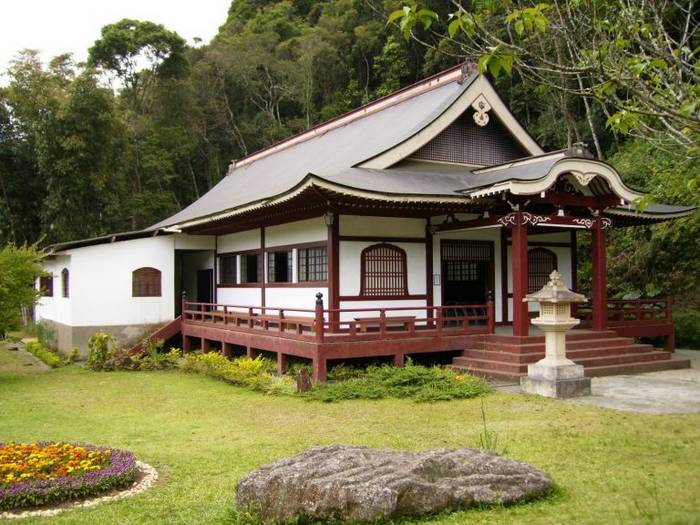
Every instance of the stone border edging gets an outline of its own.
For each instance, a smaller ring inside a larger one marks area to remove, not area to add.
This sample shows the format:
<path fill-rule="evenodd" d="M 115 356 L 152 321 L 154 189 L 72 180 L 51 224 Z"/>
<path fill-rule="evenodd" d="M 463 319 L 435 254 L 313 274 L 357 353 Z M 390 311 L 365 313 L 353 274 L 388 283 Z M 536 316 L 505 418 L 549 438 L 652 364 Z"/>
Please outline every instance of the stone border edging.
<path fill-rule="evenodd" d="M 83 508 L 92 507 L 104 502 L 119 500 L 142 493 L 153 485 L 158 480 L 158 474 L 155 468 L 143 462 L 136 461 L 136 465 L 144 476 L 139 482 L 126 489 L 120 491 L 114 494 L 105 496 L 100 496 L 81 501 L 61 503 L 58 507 L 34 510 L 24 510 L 8 511 L 0 513 L 0 519 L 13 519 L 33 517 L 47 517 L 56 515 L 62 512 L 76 508 Z"/>

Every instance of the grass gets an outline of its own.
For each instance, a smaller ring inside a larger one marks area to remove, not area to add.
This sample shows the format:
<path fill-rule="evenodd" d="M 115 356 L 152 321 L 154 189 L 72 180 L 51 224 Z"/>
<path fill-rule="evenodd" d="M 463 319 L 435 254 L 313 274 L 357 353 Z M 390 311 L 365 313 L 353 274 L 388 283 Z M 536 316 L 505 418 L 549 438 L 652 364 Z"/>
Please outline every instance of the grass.
<path fill-rule="evenodd" d="M 335 443 L 414 450 L 443 447 L 477 446 L 483 429 L 480 398 L 420 405 L 408 400 L 351 401 L 322 405 L 288 397 L 272 397 L 234 387 L 207 377 L 169 372 L 90 372 L 74 365 L 40 373 L 31 372 L 15 362 L 17 354 L 0 348 L 0 435 L 4 441 L 58 440 L 81 441 L 133 450 L 138 458 L 156 467 L 161 475 L 157 485 L 136 497 L 87 509 L 72 510 L 51 518 L 23 520 L 22 524 L 131 524 L 154 523 L 181 524 L 218 524 L 229 519 L 237 481 L 252 469 L 311 446 Z M 529 462 L 551 474 L 558 488 L 552 497 L 509 508 L 493 507 L 419 519 L 420 524 L 492 523 L 497 524 L 699 523 L 700 493 L 697 480 L 700 469 L 700 415 L 637 415 L 542 398 L 495 393 L 484 398 L 487 427 L 498 433 L 499 445 L 507 447 L 507 456 Z"/>

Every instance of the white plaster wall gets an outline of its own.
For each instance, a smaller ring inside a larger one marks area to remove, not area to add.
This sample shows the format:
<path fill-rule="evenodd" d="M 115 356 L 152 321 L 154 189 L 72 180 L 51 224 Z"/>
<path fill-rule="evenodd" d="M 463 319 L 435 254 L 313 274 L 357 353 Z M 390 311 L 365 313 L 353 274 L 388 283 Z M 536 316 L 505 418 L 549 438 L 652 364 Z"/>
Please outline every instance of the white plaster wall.
<path fill-rule="evenodd" d="M 387 317 L 392 316 L 396 317 L 407 316 L 414 316 L 417 320 L 427 318 L 427 312 L 425 308 L 426 304 L 426 300 L 379 300 L 373 301 L 341 301 L 340 305 L 341 309 L 355 309 L 368 308 L 364 311 L 341 313 L 341 321 L 350 321 L 355 318 L 364 317 L 378 317 L 379 315 L 377 308 L 408 307 L 415 307 L 415 310 L 410 310 L 390 311 L 386 313 Z"/>
<path fill-rule="evenodd" d="M 363 249 L 377 243 L 373 242 L 343 241 L 339 243 L 340 289 L 340 296 L 359 296 L 361 284 L 361 253 Z M 412 295 L 421 295 L 426 293 L 425 245 L 417 243 L 398 243 L 389 243 L 406 250 L 407 261 L 408 293 Z"/>
<path fill-rule="evenodd" d="M 434 285 L 433 290 L 434 304 L 438 306 L 442 305 L 441 251 L 440 244 L 440 239 L 451 239 L 492 241 L 494 245 L 494 307 L 496 315 L 496 322 L 502 321 L 501 309 L 502 299 L 501 261 L 500 228 L 487 228 L 489 229 L 455 231 L 447 232 L 439 232 L 434 235 L 433 244 L 433 269 L 434 275 L 439 275 L 440 285 Z"/>
<path fill-rule="evenodd" d="M 364 216 L 342 215 L 339 221 L 339 232 L 341 236 L 349 235 L 366 236 L 407 237 L 424 237 L 425 233 L 426 221 L 423 219 Z"/>
<path fill-rule="evenodd" d="M 220 304 L 229 305 L 252 306 L 261 306 L 261 291 L 260 287 L 239 287 L 223 288 L 219 287 L 217 301 Z"/>
<path fill-rule="evenodd" d="M 200 235 L 174 234 L 175 249 L 180 250 L 211 250 L 215 249 L 216 241 L 216 237 L 212 235 Z"/>
<path fill-rule="evenodd" d="M 164 322 L 173 318 L 174 304 L 174 236 L 163 236 L 130 240 L 78 248 L 69 251 L 71 260 L 70 273 L 70 297 L 72 305 L 71 326 L 101 326 L 146 324 Z M 152 267 L 161 271 L 162 297 L 132 297 L 132 271 L 142 267 Z"/>
<path fill-rule="evenodd" d="M 260 249 L 260 229 L 255 229 L 236 233 L 224 235 L 218 237 L 217 248 L 218 253 L 233 252 Z"/>
<path fill-rule="evenodd" d="M 270 307 L 299 308 L 303 310 L 315 310 L 316 294 L 319 292 L 323 294 L 324 308 L 328 308 L 328 288 L 321 286 L 319 287 L 282 287 L 278 288 L 270 287 L 266 287 L 266 305 Z M 314 314 L 298 312 L 298 313 L 291 312 L 290 315 L 309 316 Z"/>
<path fill-rule="evenodd" d="M 265 245 L 266 249 L 270 247 L 319 241 L 322 242 L 327 240 L 327 227 L 322 217 L 293 222 L 285 224 L 268 227 L 265 231 Z"/>
<path fill-rule="evenodd" d="M 59 255 L 52 259 L 45 259 L 42 263 L 44 270 L 53 275 L 53 297 L 41 297 L 38 302 L 35 311 L 37 321 L 44 319 L 52 320 L 63 324 L 72 325 L 72 280 L 71 261 L 69 256 L 65 255 Z M 68 268 L 69 272 L 69 297 L 65 299 L 62 295 L 63 285 L 61 275 L 63 268 Z"/>

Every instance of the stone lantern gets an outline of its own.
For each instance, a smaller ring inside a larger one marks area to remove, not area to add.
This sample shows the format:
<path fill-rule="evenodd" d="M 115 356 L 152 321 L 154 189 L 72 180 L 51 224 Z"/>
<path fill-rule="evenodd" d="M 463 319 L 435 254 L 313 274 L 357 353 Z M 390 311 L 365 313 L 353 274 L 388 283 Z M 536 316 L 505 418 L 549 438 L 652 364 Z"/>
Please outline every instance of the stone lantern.
<path fill-rule="evenodd" d="M 539 302 L 539 316 L 533 319 L 532 323 L 545 333 L 545 357 L 536 363 L 528 365 L 528 375 L 521 378 L 521 386 L 524 391 L 550 397 L 565 398 L 590 394 L 590 378 L 584 377 L 584 366 L 576 364 L 566 357 L 566 332 L 581 322 L 571 316 L 571 303 L 586 302 L 586 297 L 568 289 L 563 283 L 560 272 L 554 270 L 550 275 L 550 280 L 540 291 L 527 295 L 522 301 Z"/>

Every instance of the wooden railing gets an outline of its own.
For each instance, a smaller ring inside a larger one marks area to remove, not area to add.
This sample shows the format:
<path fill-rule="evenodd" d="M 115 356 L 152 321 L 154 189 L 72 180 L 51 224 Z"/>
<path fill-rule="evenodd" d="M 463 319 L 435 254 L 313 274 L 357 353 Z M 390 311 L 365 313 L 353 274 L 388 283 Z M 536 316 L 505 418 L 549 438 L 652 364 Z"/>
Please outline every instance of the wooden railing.
<path fill-rule="evenodd" d="M 612 327 L 629 326 L 644 326 L 650 324 L 672 324 L 672 296 L 657 298 L 629 300 L 608 300 L 607 305 L 608 326 Z M 592 307 L 590 303 L 576 305 L 575 316 L 581 319 L 583 325 L 589 324 L 592 318 Z"/>
<path fill-rule="evenodd" d="M 249 331 L 263 331 L 279 337 L 311 340 L 323 342 L 400 338 L 420 335 L 453 335 L 493 333 L 495 327 L 493 303 L 464 305 L 395 307 L 324 309 L 322 301 L 318 300 L 315 309 L 304 309 L 191 302 L 183 300 L 182 311 L 183 323 L 191 322 L 213 324 L 225 329 Z"/>

